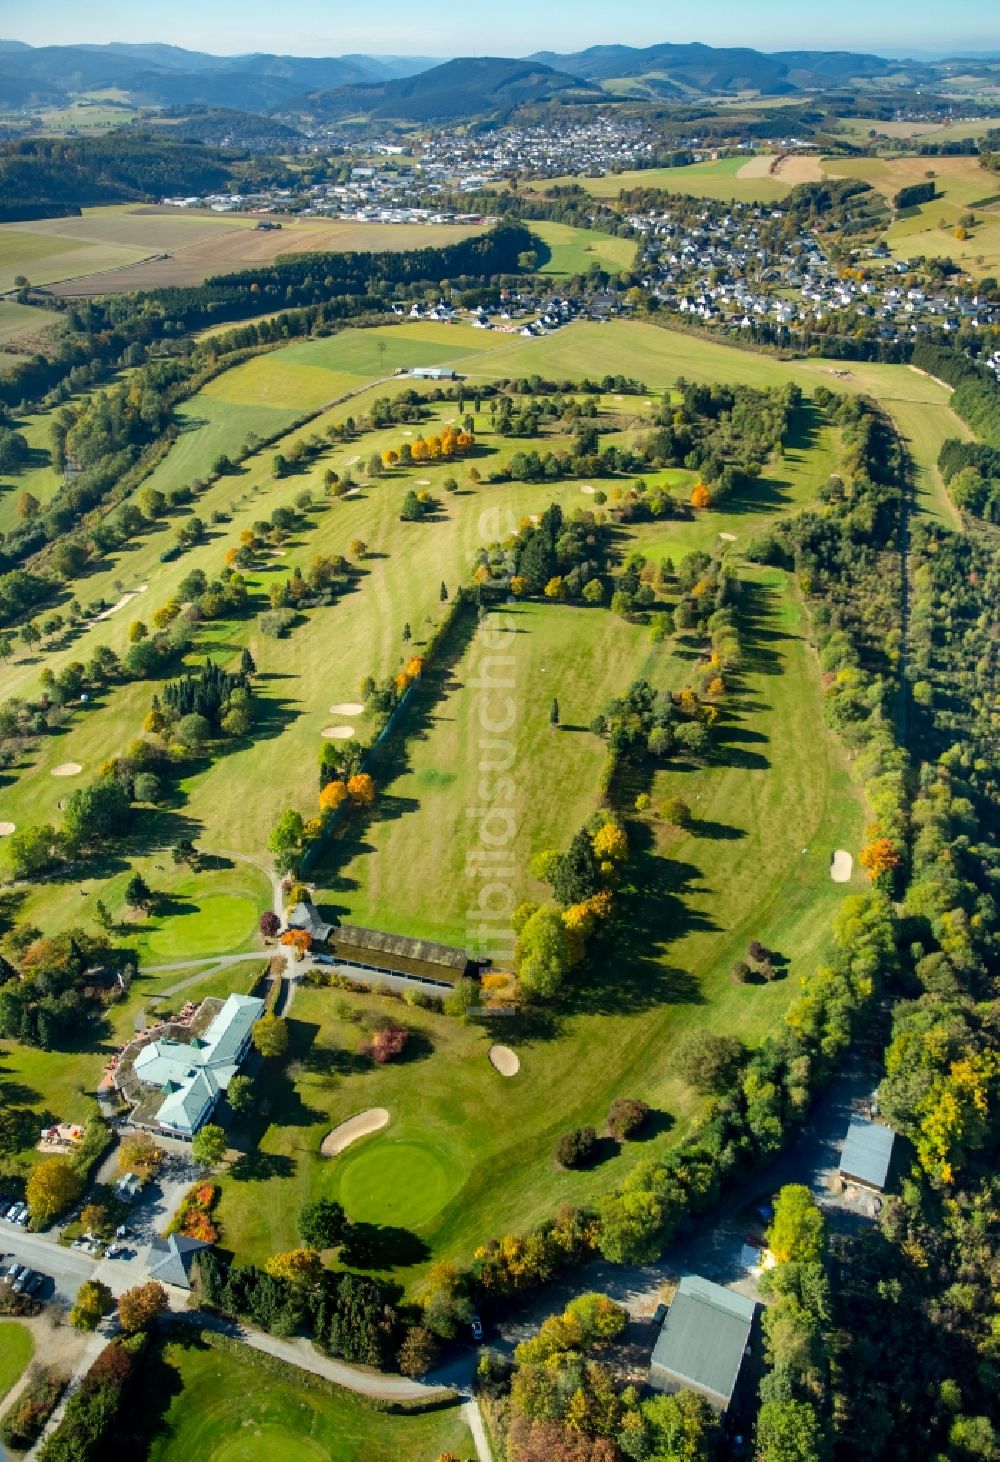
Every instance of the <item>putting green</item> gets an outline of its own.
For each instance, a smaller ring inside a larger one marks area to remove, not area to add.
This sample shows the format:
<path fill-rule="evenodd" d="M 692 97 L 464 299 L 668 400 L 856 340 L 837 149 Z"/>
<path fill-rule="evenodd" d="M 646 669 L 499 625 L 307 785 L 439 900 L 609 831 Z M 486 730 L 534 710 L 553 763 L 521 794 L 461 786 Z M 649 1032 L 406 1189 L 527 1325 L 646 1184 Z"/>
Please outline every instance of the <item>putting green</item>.
<path fill-rule="evenodd" d="M 339 1172 L 338 1197 L 351 1219 L 360 1222 L 386 1224 L 415 1229 L 428 1222 L 445 1207 L 462 1185 L 462 1174 L 430 1145 L 419 1140 L 383 1141 L 364 1144 L 337 1162 L 335 1171 Z"/>
<path fill-rule="evenodd" d="M 210 1454 L 211 1462 L 278 1462 L 317 1459 L 323 1462 L 331 1456 L 328 1450 L 310 1439 L 299 1434 L 292 1436 L 279 1428 L 266 1426 L 249 1428 L 230 1437 Z"/>
<path fill-rule="evenodd" d="M 160 927 L 150 930 L 147 939 L 150 956 L 161 959 L 209 956 L 228 952 L 236 948 L 249 938 L 255 928 L 259 910 L 249 898 L 221 893 L 204 895 L 197 906 L 170 916 Z"/>

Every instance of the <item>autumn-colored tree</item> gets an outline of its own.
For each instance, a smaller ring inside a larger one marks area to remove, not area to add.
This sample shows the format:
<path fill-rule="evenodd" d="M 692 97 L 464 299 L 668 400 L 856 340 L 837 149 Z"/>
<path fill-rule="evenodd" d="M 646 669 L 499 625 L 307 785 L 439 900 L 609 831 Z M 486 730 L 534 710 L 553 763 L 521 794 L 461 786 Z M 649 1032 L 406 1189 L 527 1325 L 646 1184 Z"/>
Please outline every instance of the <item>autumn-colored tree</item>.
<path fill-rule="evenodd" d="M 146 638 L 148 634 L 147 626 L 140 620 L 136 620 L 129 625 L 128 634 L 128 639 L 130 644 L 135 644 Z"/>
<path fill-rule="evenodd" d="M 337 810 L 349 796 L 346 784 L 337 778 L 324 785 L 320 793 L 319 804 L 321 811 L 329 813 Z"/>
<path fill-rule="evenodd" d="M 521 575 L 513 575 L 510 581 L 510 589 L 512 594 L 516 597 L 521 597 L 527 593 L 528 589 L 528 581 L 526 577 Z"/>
<path fill-rule="evenodd" d="M 85 1231 L 97 1234 L 101 1233 L 109 1227 L 109 1213 L 107 1207 L 102 1204 L 91 1203 L 86 1205 L 80 1213 L 80 1222 Z"/>
<path fill-rule="evenodd" d="M 315 1288 L 323 1278 L 323 1264 L 318 1252 L 315 1248 L 304 1247 L 276 1254 L 267 1259 L 264 1266 L 267 1273 L 276 1278 L 284 1279 L 291 1283 L 304 1288 Z"/>
<path fill-rule="evenodd" d="M 78 1197 L 83 1187 L 83 1180 L 72 1163 L 67 1158 L 53 1157 L 42 1161 L 33 1168 L 26 1185 L 26 1198 L 30 1209 L 33 1227 L 46 1229 L 54 1218 Z"/>
<path fill-rule="evenodd" d="M 357 806 L 369 806 L 373 804 L 375 799 L 375 785 L 371 775 L 362 771 L 351 776 L 347 782 L 347 791 L 353 804 Z"/>
<path fill-rule="evenodd" d="M 163 1286 L 155 1281 L 151 1281 L 127 1290 L 118 1298 L 117 1309 L 118 1319 L 123 1331 L 128 1334 L 149 1328 L 160 1314 L 164 1313 L 168 1307 L 168 1296 Z"/>
<path fill-rule="evenodd" d="M 289 928 L 280 937 L 280 942 L 293 950 L 296 958 L 301 959 L 311 950 L 313 942 L 312 934 L 308 930 Z"/>
<path fill-rule="evenodd" d="M 283 1056 L 287 1050 L 288 1043 L 287 1024 L 282 1018 L 269 1013 L 262 1016 L 255 1023 L 252 1029 L 251 1039 L 259 1054 L 267 1059 L 274 1059 Z"/>
<path fill-rule="evenodd" d="M 386 1064 L 404 1050 L 409 1038 L 409 1032 L 404 1028 L 394 1023 L 378 1028 L 371 1034 L 370 1043 L 372 1059 L 381 1064 Z"/>
<path fill-rule="evenodd" d="M 418 678 L 423 672 L 425 663 L 424 656 L 413 656 L 406 662 L 405 671 L 406 675 L 412 679 Z"/>
<path fill-rule="evenodd" d="M 889 874 L 899 866 L 900 858 L 892 839 L 883 836 L 875 838 L 861 849 L 859 861 L 873 882 L 885 875 Z"/>
<path fill-rule="evenodd" d="M 691 824 L 692 818 L 691 808 L 685 800 L 678 796 L 667 797 L 661 807 L 660 814 L 664 821 L 673 826 L 680 827 L 687 827 Z"/>
<path fill-rule="evenodd" d="M 391 469 L 395 467 L 399 461 L 399 454 L 394 448 L 390 447 L 385 450 L 382 457 L 383 464 L 386 468 Z"/>
<path fill-rule="evenodd" d="M 81 1286 L 77 1293 L 76 1301 L 69 1314 L 69 1322 L 75 1328 L 87 1334 L 96 1330 L 102 1318 L 114 1309 L 114 1298 L 109 1287 L 100 1281 L 87 1280 Z"/>
<path fill-rule="evenodd" d="M 118 1147 L 117 1160 L 118 1171 L 122 1174 L 132 1173 L 147 1181 L 157 1169 L 162 1161 L 163 1152 L 148 1133 L 137 1133 L 123 1137 Z"/>
<path fill-rule="evenodd" d="M 554 576 L 547 581 L 544 588 L 544 593 L 545 597 L 555 600 L 565 600 L 568 596 L 568 591 L 565 578 L 561 576 Z"/>
<path fill-rule="evenodd" d="M 261 914 L 259 924 L 260 932 L 265 939 L 272 939 L 277 935 L 280 928 L 280 917 L 272 910 L 267 910 Z"/>
<path fill-rule="evenodd" d="M 694 487 L 691 493 L 690 501 L 692 506 L 699 509 L 704 509 L 710 506 L 710 495 L 708 490 L 703 483 L 699 482 Z"/>
<path fill-rule="evenodd" d="M 357 561 L 361 561 L 366 557 L 368 549 L 364 540 L 358 539 L 353 539 L 349 546 L 349 553 L 351 557 Z"/>
<path fill-rule="evenodd" d="M 628 857 L 628 840 L 624 829 L 616 822 L 606 822 L 593 837 L 593 847 L 595 855 L 598 859 L 619 862 Z"/>
<path fill-rule="evenodd" d="M 426 1326 L 418 1325 L 409 1330 L 398 1353 L 398 1364 L 402 1374 L 412 1376 L 422 1376 L 434 1367 L 439 1357 L 439 1347 L 436 1337 Z"/>

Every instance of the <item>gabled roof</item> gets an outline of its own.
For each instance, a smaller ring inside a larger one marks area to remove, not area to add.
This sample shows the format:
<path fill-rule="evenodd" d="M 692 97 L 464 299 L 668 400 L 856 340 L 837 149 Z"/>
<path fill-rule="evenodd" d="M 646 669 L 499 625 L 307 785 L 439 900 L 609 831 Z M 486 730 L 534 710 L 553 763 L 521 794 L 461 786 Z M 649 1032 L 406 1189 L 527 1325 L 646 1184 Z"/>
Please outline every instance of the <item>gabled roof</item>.
<path fill-rule="evenodd" d="M 309 902 L 300 902 L 291 909 L 287 917 L 287 927 L 295 929 L 304 930 L 310 933 L 315 940 L 326 941 L 333 926 L 329 923 L 323 920 L 316 906 Z"/>
<path fill-rule="evenodd" d="M 890 1165 L 895 1133 L 893 1129 L 852 1115 L 844 1143 L 839 1168 L 842 1174 L 879 1189 L 884 1188 Z"/>
<path fill-rule="evenodd" d="M 207 1243 L 183 1235 L 171 1234 L 166 1239 L 154 1238 L 151 1244 L 147 1264 L 150 1278 L 178 1287 L 190 1289 L 190 1266 L 195 1254 L 209 1247 Z"/>
<path fill-rule="evenodd" d="M 150 1043 L 137 1054 L 133 1064 L 134 1074 L 144 1083 L 163 1088 L 166 1098 L 157 1113 L 157 1121 L 183 1132 L 191 1132 L 208 1104 L 229 1086 L 239 1067 L 239 1056 L 251 1028 L 264 1009 L 263 1001 L 254 997 L 231 994 L 202 1036 L 189 1044 L 168 1040 Z"/>
<path fill-rule="evenodd" d="M 739 1374 L 756 1306 L 754 1300 L 697 1276 L 687 1276 L 681 1280 L 653 1351 L 650 1381 L 655 1385 L 658 1371 L 666 1373 L 669 1379 L 705 1393 L 725 1405 L 729 1403 Z"/>

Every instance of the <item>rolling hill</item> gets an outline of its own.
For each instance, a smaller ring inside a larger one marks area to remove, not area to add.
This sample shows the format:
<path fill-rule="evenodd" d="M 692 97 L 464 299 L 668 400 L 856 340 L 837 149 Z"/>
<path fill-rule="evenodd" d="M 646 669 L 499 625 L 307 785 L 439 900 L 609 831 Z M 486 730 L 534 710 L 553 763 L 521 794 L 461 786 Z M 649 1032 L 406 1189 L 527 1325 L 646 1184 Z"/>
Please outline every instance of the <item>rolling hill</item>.
<path fill-rule="evenodd" d="M 458 58 L 417 75 L 373 85 L 345 86 L 303 97 L 287 109 L 289 114 L 324 122 L 361 114 L 370 118 L 423 122 L 455 120 L 472 117 L 500 118 L 519 106 L 561 98 L 567 100 L 600 100 L 601 90 L 595 83 L 562 73 L 536 61 L 505 58 Z"/>

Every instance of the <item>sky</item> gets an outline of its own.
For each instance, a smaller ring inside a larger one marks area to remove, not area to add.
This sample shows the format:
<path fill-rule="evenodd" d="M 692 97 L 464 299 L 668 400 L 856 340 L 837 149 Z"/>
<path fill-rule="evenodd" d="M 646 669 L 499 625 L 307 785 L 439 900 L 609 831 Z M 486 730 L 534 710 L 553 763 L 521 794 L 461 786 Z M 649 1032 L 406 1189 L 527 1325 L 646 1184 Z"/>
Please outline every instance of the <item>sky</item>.
<path fill-rule="evenodd" d="M 495 7 L 470 0 L 434 0 L 433 5 L 406 0 L 379 0 L 367 5 L 347 5 L 341 0 L 103 0 L 0 0 L 0 37 L 38 45 L 117 41 L 157 41 L 224 54 L 259 51 L 318 56 L 363 52 L 406 55 L 449 56 L 474 54 L 523 55 L 539 50 L 575 51 L 596 44 L 648 45 L 663 41 L 752 46 L 762 50 L 815 48 L 878 52 L 1000 50 L 1000 8 L 996 0 L 955 0 L 948 7 L 912 0 L 841 0 L 835 5 L 816 5 L 797 0 L 718 0 L 701 7 L 651 0 L 630 0 L 620 9 L 598 0 L 509 0 Z"/>

